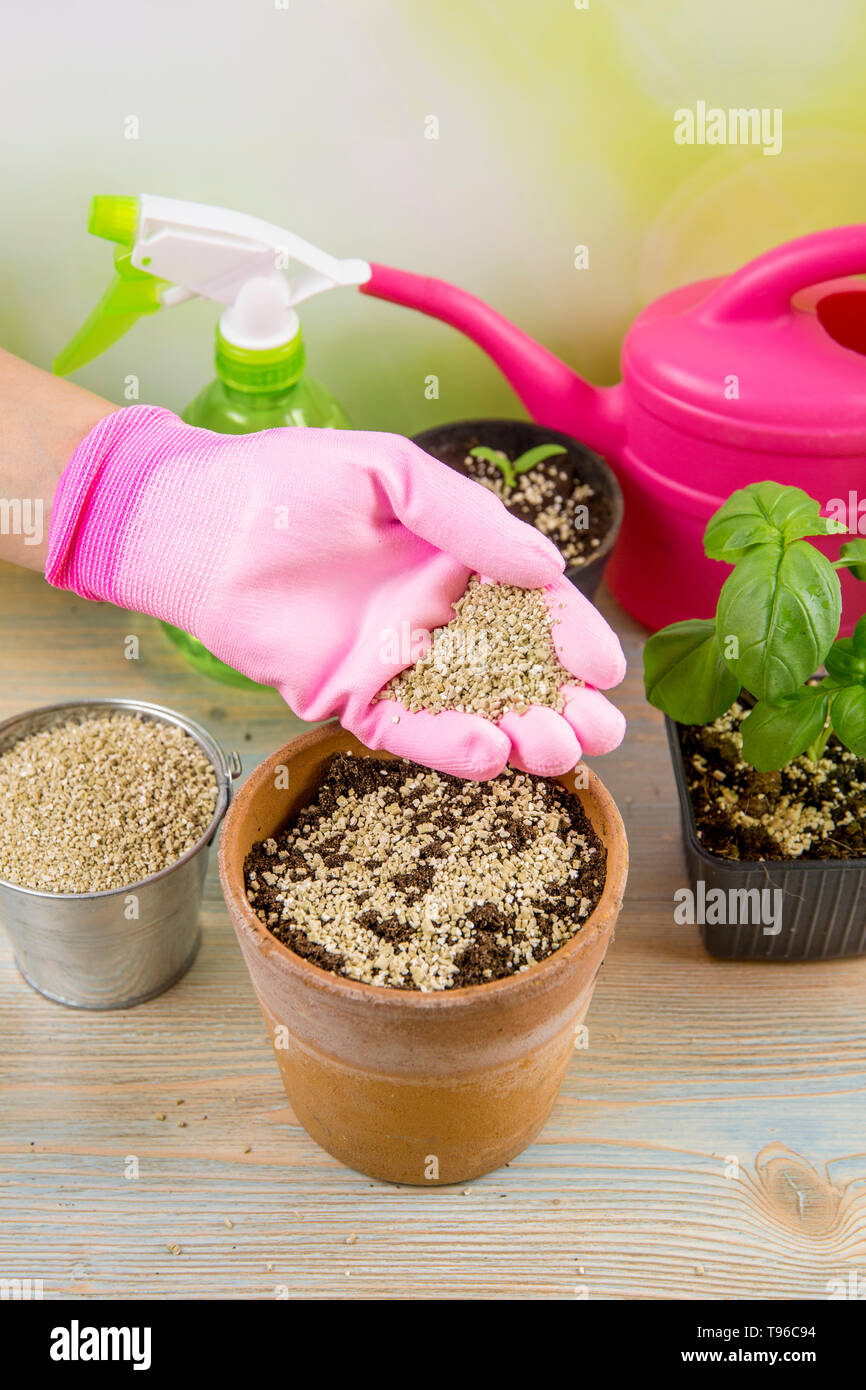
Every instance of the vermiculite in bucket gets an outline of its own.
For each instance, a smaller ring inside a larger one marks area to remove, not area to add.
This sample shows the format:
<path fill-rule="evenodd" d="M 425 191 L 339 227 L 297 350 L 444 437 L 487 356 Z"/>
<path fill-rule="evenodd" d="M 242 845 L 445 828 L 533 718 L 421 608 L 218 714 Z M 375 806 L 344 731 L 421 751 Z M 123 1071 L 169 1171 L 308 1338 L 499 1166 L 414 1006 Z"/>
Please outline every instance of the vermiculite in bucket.
<path fill-rule="evenodd" d="M 176 861 L 198 841 L 214 815 L 219 788 L 211 762 L 183 729 L 115 711 L 74 720 L 25 736 L 0 756 L 0 878 L 19 886 L 47 892 L 83 894 L 119 889 L 157 873 Z"/>
<path fill-rule="evenodd" d="M 92 1008 L 120 1007 L 157 994 L 181 974 L 194 957 L 199 937 L 198 913 L 207 849 L 230 794 L 230 774 L 223 754 L 203 730 L 155 706 L 96 702 L 31 712 L 0 727 L 0 915 L 12 939 L 20 971 L 38 990 L 61 1002 Z"/>

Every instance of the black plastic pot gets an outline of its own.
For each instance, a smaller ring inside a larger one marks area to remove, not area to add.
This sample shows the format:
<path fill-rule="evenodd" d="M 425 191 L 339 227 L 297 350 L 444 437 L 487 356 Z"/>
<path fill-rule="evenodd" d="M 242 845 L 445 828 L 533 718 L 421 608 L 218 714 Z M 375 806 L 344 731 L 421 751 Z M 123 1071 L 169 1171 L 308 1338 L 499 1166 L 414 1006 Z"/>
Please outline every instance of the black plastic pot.
<path fill-rule="evenodd" d="M 499 419 L 476 419 L 435 427 L 414 436 L 413 442 L 430 454 L 442 459 L 457 471 L 468 474 L 463 458 L 470 448 L 480 444 L 503 451 L 514 457 L 540 444 L 550 442 L 560 444 L 568 451 L 556 459 L 557 465 L 570 471 L 576 479 L 586 483 L 606 499 L 610 509 L 611 519 L 607 532 L 590 560 L 583 564 L 570 566 L 566 571 L 567 578 L 588 598 L 593 598 L 599 586 L 605 566 L 615 543 L 622 520 L 623 498 L 617 479 L 605 461 L 571 436 L 530 422 Z M 458 457 L 446 457 L 452 449 Z"/>
<path fill-rule="evenodd" d="M 678 725 L 666 717 L 665 723 L 679 797 L 687 870 L 694 892 L 701 880 L 707 892 L 719 888 L 727 895 L 733 890 L 781 891 L 781 926 L 775 935 L 749 919 L 734 925 L 698 924 L 705 947 L 712 956 L 722 959 L 784 961 L 826 960 L 866 954 L 866 858 L 826 860 L 808 859 L 777 861 L 734 861 L 709 853 L 698 841 L 695 817 L 688 788 Z"/>

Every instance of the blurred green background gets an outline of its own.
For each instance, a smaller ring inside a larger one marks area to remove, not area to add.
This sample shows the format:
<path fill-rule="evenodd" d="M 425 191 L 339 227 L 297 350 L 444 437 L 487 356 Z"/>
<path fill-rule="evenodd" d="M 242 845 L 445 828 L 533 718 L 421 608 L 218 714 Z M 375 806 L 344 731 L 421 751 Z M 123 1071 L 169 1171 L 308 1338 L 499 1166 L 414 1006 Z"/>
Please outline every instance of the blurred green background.
<path fill-rule="evenodd" d="M 866 219 L 866 6 L 859 0 L 728 0 L 718 7 L 694 0 L 545 0 L 186 0 L 44 2 L 7 11 L 2 23 L 2 178 L 0 343 L 45 366 L 83 320 L 111 277 L 111 247 L 86 235 L 87 204 L 93 193 L 155 193 L 236 207 L 288 227 L 338 255 L 356 255 L 442 276 L 475 291 L 597 381 L 615 381 L 621 337 L 640 305 L 679 282 L 728 270 L 776 242 L 833 223 Z M 331 386 L 359 427 L 415 431 L 463 415 L 521 413 L 509 390 L 478 350 L 445 327 L 346 289 L 302 307 L 311 371 Z M 141 399 L 181 409 L 210 376 L 216 306 L 198 301 L 141 321 L 124 340 L 75 379 L 120 403 L 128 374 L 139 376 Z M 711 105 L 783 109 L 783 150 L 776 158 L 756 147 L 680 146 L 673 141 L 674 110 L 702 100 Z M 589 270 L 572 265 L 576 244 L 589 246 Z M 439 377 L 439 400 L 424 398 L 429 374 Z M 439 139 L 425 139 L 425 121 L 437 116 Z M 139 139 L 124 138 L 130 116 L 139 122 Z"/>

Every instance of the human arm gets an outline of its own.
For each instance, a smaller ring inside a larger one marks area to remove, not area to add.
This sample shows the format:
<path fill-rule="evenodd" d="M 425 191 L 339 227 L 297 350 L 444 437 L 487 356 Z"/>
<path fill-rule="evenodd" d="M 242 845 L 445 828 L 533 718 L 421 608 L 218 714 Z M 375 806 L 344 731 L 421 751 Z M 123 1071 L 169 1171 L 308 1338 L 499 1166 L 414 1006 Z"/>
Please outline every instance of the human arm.
<path fill-rule="evenodd" d="M 117 409 L 114 404 L 0 349 L 0 504 L 5 504 L 0 511 L 0 559 L 43 572 L 47 555 L 50 515 L 58 482 L 75 449 L 99 420 Z"/>

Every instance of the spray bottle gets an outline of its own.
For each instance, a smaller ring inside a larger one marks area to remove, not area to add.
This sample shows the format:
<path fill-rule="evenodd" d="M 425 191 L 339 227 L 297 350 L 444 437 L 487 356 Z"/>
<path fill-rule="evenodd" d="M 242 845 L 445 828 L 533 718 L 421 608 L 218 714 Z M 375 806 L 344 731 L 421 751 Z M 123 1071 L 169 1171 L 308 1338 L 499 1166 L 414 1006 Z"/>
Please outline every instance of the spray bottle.
<path fill-rule="evenodd" d="M 244 434 L 278 426 L 349 427 L 341 407 L 322 384 L 305 375 L 305 349 L 295 305 L 331 287 L 360 284 L 371 274 L 368 264 L 359 260 L 339 260 L 273 224 L 230 210 L 149 195 L 95 197 L 91 204 L 88 231 L 117 244 L 114 279 L 93 312 L 53 364 L 54 373 L 65 377 L 109 348 L 142 316 L 202 296 L 225 306 L 216 331 L 215 377 L 181 414 L 185 422 L 225 434 Z M 232 684 L 251 687 L 256 684 L 215 658 L 197 639 L 164 623 L 165 630 L 200 671 Z"/>

